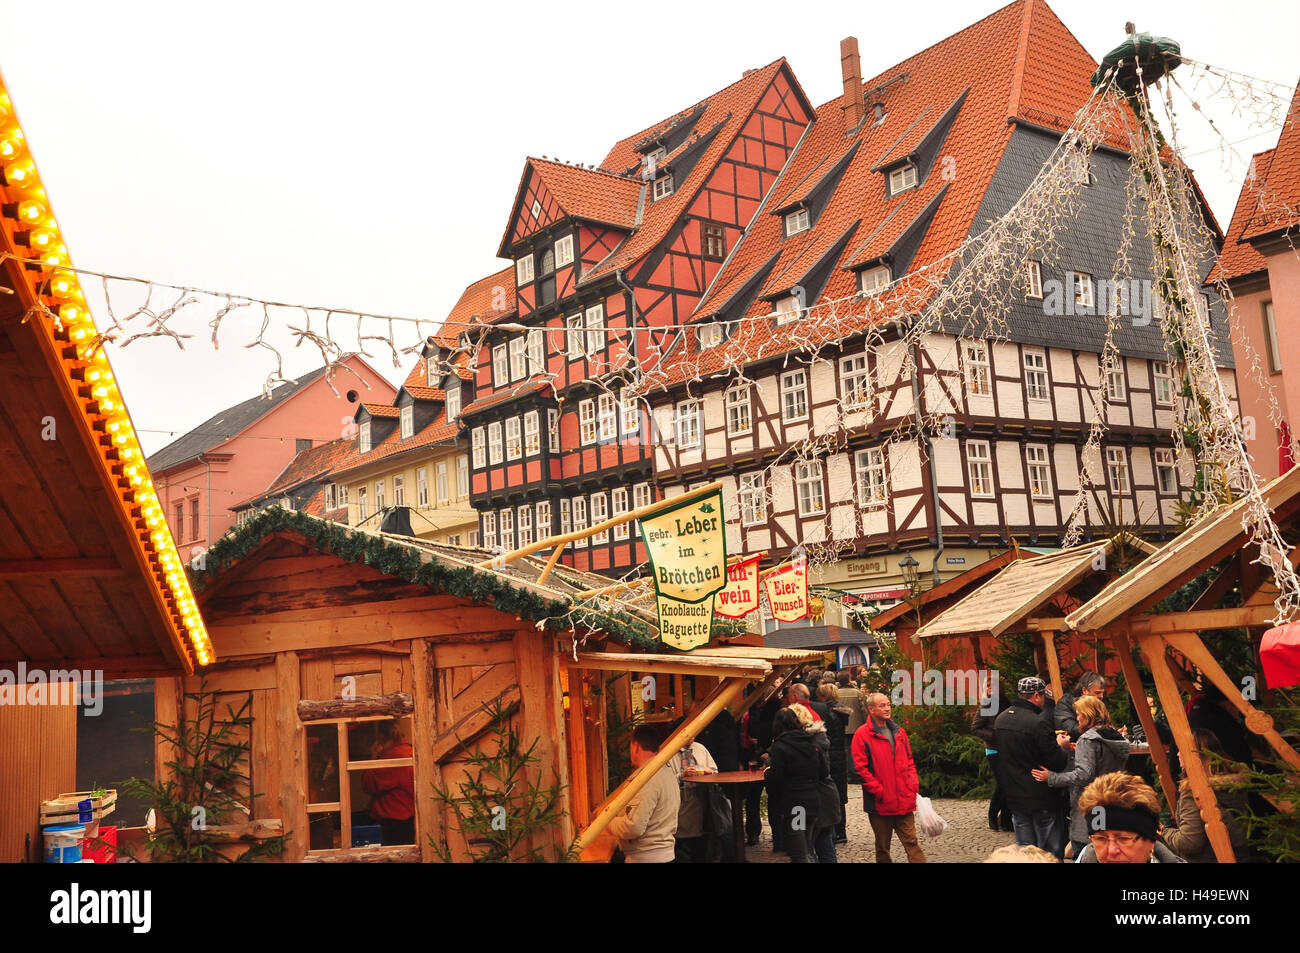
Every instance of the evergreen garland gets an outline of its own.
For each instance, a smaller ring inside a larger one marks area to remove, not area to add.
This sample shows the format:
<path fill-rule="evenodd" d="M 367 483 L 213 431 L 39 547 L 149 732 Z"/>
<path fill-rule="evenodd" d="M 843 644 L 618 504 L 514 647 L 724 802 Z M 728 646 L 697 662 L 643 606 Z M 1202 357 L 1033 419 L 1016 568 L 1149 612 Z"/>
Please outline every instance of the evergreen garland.
<path fill-rule="evenodd" d="M 617 641 L 646 650 L 662 649 L 655 627 L 629 613 L 597 606 L 593 599 L 576 604 L 572 599 L 550 599 L 511 583 L 504 574 L 441 562 L 434 553 L 274 505 L 223 538 L 206 552 L 205 569 L 189 572 L 194 590 L 200 592 L 228 568 L 254 551 L 268 535 L 287 529 L 303 535 L 315 549 L 436 591 L 487 604 L 499 611 L 542 624 L 542 628 L 552 631 L 583 627 L 601 631 Z M 715 626 L 715 633 L 730 634 L 730 627 Z"/>

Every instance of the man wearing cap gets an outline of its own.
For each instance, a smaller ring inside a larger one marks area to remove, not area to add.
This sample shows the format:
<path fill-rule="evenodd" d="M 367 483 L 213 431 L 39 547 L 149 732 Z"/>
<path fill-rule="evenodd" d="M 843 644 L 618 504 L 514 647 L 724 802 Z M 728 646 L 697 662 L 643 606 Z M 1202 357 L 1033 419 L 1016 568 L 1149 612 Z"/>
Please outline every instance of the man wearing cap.
<path fill-rule="evenodd" d="M 997 718 L 994 725 L 994 748 L 998 751 L 1000 776 L 1011 813 L 1017 845 L 1035 845 L 1062 859 L 1066 837 L 1059 791 L 1033 778 L 1032 770 L 1041 765 L 1055 771 L 1063 771 L 1068 765 L 1068 756 L 1042 714 L 1046 701 L 1046 684 L 1041 678 L 1030 676 L 1020 680 L 1017 685 L 1017 698 Z M 1068 744 L 1068 736 L 1062 736 L 1063 744 Z"/>
<path fill-rule="evenodd" d="M 1154 789 L 1136 776 L 1121 772 L 1114 772 L 1097 778 L 1086 786 L 1080 795 L 1078 805 L 1088 827 L 1089 843 L 1077 857 L 1076 863 L 1186 863 L 1164 844 L 1157 841 L 1159 805 Z"/>

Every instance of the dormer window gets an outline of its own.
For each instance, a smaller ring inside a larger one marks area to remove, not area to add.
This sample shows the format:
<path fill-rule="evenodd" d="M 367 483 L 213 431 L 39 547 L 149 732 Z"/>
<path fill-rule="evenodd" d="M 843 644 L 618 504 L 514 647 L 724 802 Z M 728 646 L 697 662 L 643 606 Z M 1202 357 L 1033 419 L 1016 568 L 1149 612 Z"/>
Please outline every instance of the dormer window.
<path fill-rule="evenodd" d="M 711 323 L 700 326 L 698 330 L 698 335 L 699 349 L 703 350 L 714 347 L 721 343 L 724 337 L 722 325 L 717 323 Z"/>
<path fill-rule="evenodd" d="M 400 408 L 400 433 L 402 439 L 409 439 L 413 434 L 413 404 L 408 404 Z"/>
<path fill-rule="evenodd" d="M 674 188 L 673 176 L 670 173 L 656 178 L 653 185 L 653 200 L 658 201 L 673 194 Z"/>
<path fill-rule="evenodd" d="M 534 265 L 533 256 L 531 253 L 516 260 L 516 279 L 518 284 L 524 284 L 532 281 L 534 277 Z"/>
<path fill-rule="evenodd" d="M 858 274 L 859 291 L 868 295 L 877 293 L 889 285 L 891 278 L 890 266 L 882 265 L 873 268 L 861 270 Z"/>
<path fill-rule="evenodd" d="M 459 416 L 461 405 L 461 396 L 459 382 L 453 378 L 454 382 L 446 391 L 445 405 L 447 422 L 452 422 Z"/>
<path fill-rule="evenodd" d="M 810 229 L 810 214 L 808 208 L 804 207 L 795 210 L 785 215 L 785 236 L 789 237 Z"/>
<path fill-rule="evenodd" d="M 1082 152 L 1074 152 L 1067 158 L 1069 179 L 1073 185 L 1089 186 L 1092 180 L 1089 157 Z"/>
<path fill-rule="evenodd" d="M 783 325 L 797 320 L 801 312 L 799 301 L 795 296 L 791 295 L 777 300 L 775 304 L 776 321 L 777 325 Z"/>
<path fill-rule="evenodd" d="M 655 177 L 659 164 L 666 156 L 666 149 L 660 146 L 645 155 L 642 162 L 642 177 L 645 179 L 652 179 Z"/>
<path fill-rule="evenodd" d="M 433 387 L 437 386 L 437 373 L 436 362 L 431 358 L 426 359 L 426 386 Z"/>
<path fill-rule="evenodd" d="M 918 182 L 918 174 L 916 166 L 911 162 L 892 171 L 889 175 L 889 193 L 891 197 L 905 191 L 916 187 Z"/>
<path fill-rule="evenodd" d="M 371 447 L 371 424 L 368 420 L 360 424 L 359 429 L 359 452 L 364 454 L 370 451 Z"/>

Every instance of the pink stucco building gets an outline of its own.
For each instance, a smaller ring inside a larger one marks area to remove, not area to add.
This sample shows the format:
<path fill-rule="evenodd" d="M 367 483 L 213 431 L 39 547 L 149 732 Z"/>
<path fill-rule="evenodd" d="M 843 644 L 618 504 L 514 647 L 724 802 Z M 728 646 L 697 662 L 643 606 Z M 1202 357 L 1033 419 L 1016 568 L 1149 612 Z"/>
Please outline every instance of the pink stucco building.
<path fill-rule="evenodd" d="M 1235 209 L 1214 279 L 1222 277 L 1231 289 L 1235 300 L 1233 344 L 1244 431 L 1257 473 L 1269 479 L 1293 466 L 1291 443 L 1300 420 L 1300 377 L 1286 378 L 1286 367 L 1300 368 L 1300 88 L 1291 102 L 1288 119 L 1276 147 L 1256 155 Z"/>
<path fill-rule="evenodd" d="M 275 389 L 269 398 L 258 395 L 217 414 L 150 457 L 147 462 L 180 554 L 186 559 L 194 558 L 232 527 L 236 517 L 228 508 L 263 491 L 301 450 L 345 435 L 360 402 L 392 403 L 397 389 L 361 357 L 354 355 L 343 362 L 357 374 L 336 373 L 333 381 L 337 394 L 332 391 L 321 367 Z"/>

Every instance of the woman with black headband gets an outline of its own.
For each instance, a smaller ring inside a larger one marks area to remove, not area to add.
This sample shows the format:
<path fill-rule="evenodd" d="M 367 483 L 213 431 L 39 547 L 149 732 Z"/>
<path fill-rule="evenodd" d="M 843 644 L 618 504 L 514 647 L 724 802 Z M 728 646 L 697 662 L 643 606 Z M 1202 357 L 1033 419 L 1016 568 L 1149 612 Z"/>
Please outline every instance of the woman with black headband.
<path fill-rule="evenodd" d="M 1079 796 L 1078 809 L 1086 823 L 1089 843 L 1077 859 L 1077 863 L 1182 863 L 1186 862 L 1158 840 L 1159 803 L 1154 789 L 1136 776 L 1119 771 L 1098 777 L 1086 786 Z"/>

